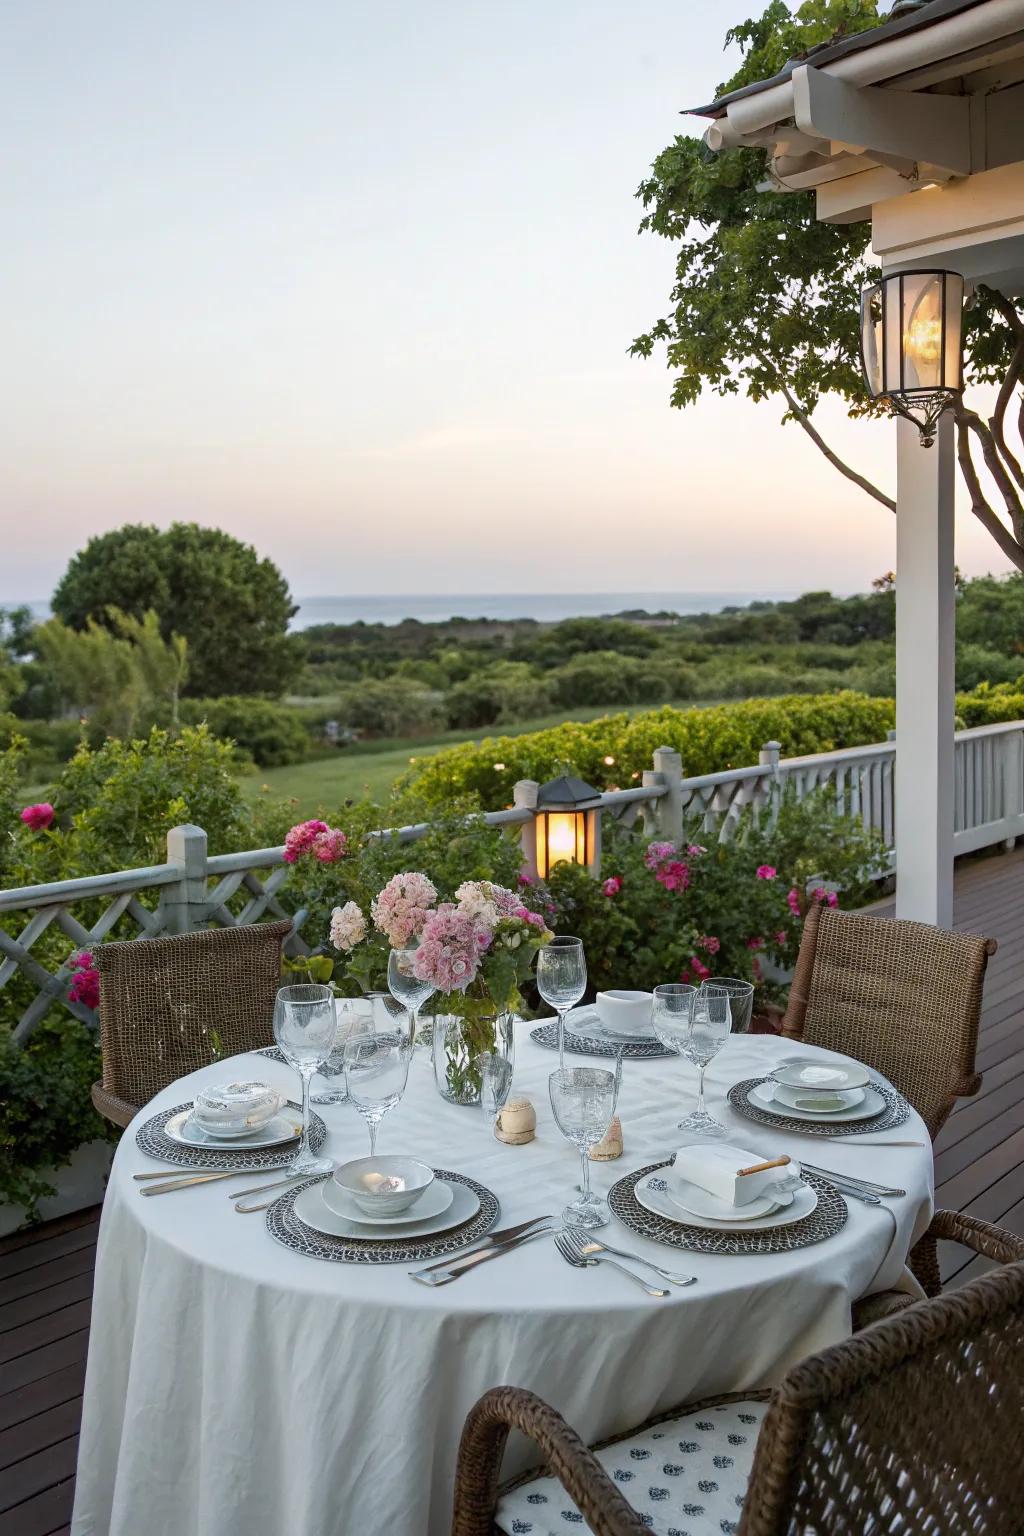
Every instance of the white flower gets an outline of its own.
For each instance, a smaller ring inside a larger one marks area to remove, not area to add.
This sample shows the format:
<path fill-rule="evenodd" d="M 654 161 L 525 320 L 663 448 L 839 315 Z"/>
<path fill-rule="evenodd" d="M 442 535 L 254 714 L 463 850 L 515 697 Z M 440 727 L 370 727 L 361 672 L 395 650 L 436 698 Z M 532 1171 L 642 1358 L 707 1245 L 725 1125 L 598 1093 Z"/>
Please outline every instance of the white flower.
<path fill-rule="evenodd" d="M 492 930 L 497 925 L 499 913 L 489 894 L 490 882 L 466 881 L 459 886 L 455 894 L 461 912 L 468 918 L 483 925 Z"/>
<path fill-rule="evenodd" d="M 343 907 L 335 907 L 332 912 L 330 927 L 330 939 L 335 948 L 344 951 L 350 951 L 366 937 L 367 927 L 365 917 L 357 903 L 350 901 Z"/>

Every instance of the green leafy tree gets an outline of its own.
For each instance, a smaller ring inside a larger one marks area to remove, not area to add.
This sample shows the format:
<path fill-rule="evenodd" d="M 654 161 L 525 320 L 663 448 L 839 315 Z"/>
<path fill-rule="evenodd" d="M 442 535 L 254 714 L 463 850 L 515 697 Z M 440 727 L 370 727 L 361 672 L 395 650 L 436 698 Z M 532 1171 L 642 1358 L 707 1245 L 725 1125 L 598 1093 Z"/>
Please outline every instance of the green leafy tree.
<path fill-rule="evenodd" d="M 814 193 L 773 193 L 767 149 L 739 147 L 711 153 L 700 139 L 679 135 L 657 158 L 636 193 L 646 210 L 639 229 L 660 235 L 678 246 L 670 311 L 633 342 L 632 354 L 648 358 L 661 345 L 674 376 L 670 403 L 681 408 L 694 403 L 705 389 L 724 396 L 741 393 L 755 401 L 781 397 L 784 421 L 796 421 L 836 469 L 893 511 L 895 501 L 831 449 L 812 418 L 823 396 L 839 395 L 853 416 L 879 412 L 866 393 L 858 362 L 858 289 L 879 270 L 870 263 L 870 223 L 826 224 L 816 220 Z M 987 420 L 963 403 L 956 407 L 959 462 L 975 514 L 1011 561 L 1024 570 L 1024 468 L 1005 440 L 1005 416 L 1024 375 L 1024 318 L 1014 299 L 981 286 L 965 316 L 965 374 L 967 381 L 999 384 L 994 412 Z M 743 50 L 742 66 L 717 94 L 764 80 L 819 45 L 878 24 L 876 0 L 807 0 L 793 13 L 783 0 L 772 0 L 761 15 L 729 30 L 725 39 Z M 979 449 L 996 488 L 998 512 L 982 486 L 973 455 Z"/>
<path fill-rule="evenodd" d="M 140 621 L 150 608 L 158 615 L 162 635 L 167 642 L 174 633 L 183 636 L 189 647 L 189 692 L 196 697 L 253 693 L 280 694 L 296 675 L 302 660 L 302 642 L 286 630 L 295 611 L 285 579 L 273 563 L 224 531 L 177 522 L 165 531 L 145 525 L 129 525 L 94 538 L 72 559 L 53 596 L 54 615 L 73 629 L 85 629 L 90 620 L 117 631 L 108 614 L 112 606 Z"/>
<path fill-rule="evenodd" d="M 188 668 L 187 641 L 177 633 L 164 640 L 156 612 L 149 609 L 140 620 L 111 606 L 105 612 L 105 625 L 89 618 L 83 630 L 73 629 L 56 619 L 49 620 L 35 631 L 35 645 L 51 672 L 65 702 L 84 711 L 102 734 L 129 736 L 146 716 L 147 724 L 160 717 L 177 726 L 179 699 Z"/>

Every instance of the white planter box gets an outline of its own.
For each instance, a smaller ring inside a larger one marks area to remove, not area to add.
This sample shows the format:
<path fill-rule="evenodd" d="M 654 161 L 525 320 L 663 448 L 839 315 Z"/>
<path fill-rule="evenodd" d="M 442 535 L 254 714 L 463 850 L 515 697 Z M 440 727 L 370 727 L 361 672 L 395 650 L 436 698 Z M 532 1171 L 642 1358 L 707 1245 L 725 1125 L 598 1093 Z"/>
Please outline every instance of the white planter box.
<path fill-rule="evenodd" d="M 97 1139 L 76 1149 L 69 1164 L 57 1170 L 44 1170 L 44 1176 L 57 1190 L 57 1195 L 39 1201 L 39 1212 L 43 1220 L 55 1219 L 102 1202 L 114 1149 L 113 1143 Z M 25 1207 L 3 1203 L 0 1207 L 0 1238 L 20 1228 L 28 1218 Z"/>

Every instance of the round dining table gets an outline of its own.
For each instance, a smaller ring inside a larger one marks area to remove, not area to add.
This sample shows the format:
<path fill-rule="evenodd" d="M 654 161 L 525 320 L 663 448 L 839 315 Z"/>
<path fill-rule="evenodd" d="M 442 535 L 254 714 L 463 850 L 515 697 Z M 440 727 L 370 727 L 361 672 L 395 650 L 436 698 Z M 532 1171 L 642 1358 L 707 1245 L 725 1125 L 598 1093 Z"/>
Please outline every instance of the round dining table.
<path fill-rule="evenodd" d="M 843 1229 L 813 1246 L 758 1256 L 685 1252 L 639 1236 L 614 1218 L 600 1235 L 617 1246 L 696 1276 L 696 1283 L 654 1300 L 609 1266 L 570 1268 L 547 1235 L 467 1271 L 450 1284 L 431 1289 L 408 1278 L 410 1265 L 333 1263 L 291 1251 L 270 1236 L 264 1214 L 236 1214 L 227 1193 L 277 1177 L 251 1175 L 145 1198 L 133 1175 L 159 1166 L 136 1146 L 136 1129 L 160 1110 L 190 1101 L 202 1083 L 256 1077 L 295 1098 L 298 1078 L 285 1064 L 254 1054 L 213 1065 L 174 1083 L 143 1109 L 118 1146 L 102 1213 L 72 1536 L 447 1536 L 457 1448 L 465 1414 L 485 1390 L 500 1383 L 527 1387 L 555 1406 L 588 1442 L 608 1437 L 689 1399 L 773 1384 L 797 1359 L 849 1336 L 853 1299 L 880 1289 L 914 1286 L 904 1261 L 932 1213 L 932 1155 L 927 1130 L 916 1113 L 892 1131 L 840 1140 L 790 1133 L 743 1119 L 727 1102 L 728 1088 L 810 1048 L 770 1035 L 731 1036 L 706 1073 L 707 1106 L 728 1128 L 732 1143 L 768 1158 L 786 1152 L 831 1170 L 901 1187 L 907 1194 L 872 1206 L 851 1198 Z M 517 1024 L 514 1096 L 531 1098 L 537 1112 L 537 1137 L 526 1145 L 501 1144 L 480 1108 L 453 1106 L 437 1093 L 428 1053 L 416 1050 L 405 1097 L 382 1121 L 377 1150 L 407 1153 L 472 1177 L 498 1195 L 501 1228 L 560 1210 L 575 1194 L 579 1156 L 554 1125 L 547 1088 L 558 1054 L 533 1042 L 528 1024 Z M 679 1057 L 624 1060 L 619 1106 L 625 1154 L 592 1168 L 598 1193 L 630 1171 L 668 1158 L 681 1140 L 676 1123 L 694 1104 L 697 1071 Z M 325 1106 L 329 1155 L 339 1162 L 368 1152 L 366 1125 L 351 1104 Z M 537 1459 L 513 1438 L 505 1461 L 507 1475 Z"/>

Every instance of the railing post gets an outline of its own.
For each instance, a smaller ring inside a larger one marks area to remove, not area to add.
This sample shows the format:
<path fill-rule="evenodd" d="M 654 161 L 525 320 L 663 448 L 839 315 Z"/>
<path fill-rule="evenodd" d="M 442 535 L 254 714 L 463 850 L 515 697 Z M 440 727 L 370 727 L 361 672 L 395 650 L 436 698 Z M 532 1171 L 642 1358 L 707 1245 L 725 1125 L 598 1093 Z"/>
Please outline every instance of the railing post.
<path fill-rule="evenodd" d="M 762 765 L 771 769 L 768 798 L 770 806 L 770 814 L 772 825 L 777 820 L 781 797 L 781 785 L 779 769 L 781 745 L 778 741 L 770 740 L 763 745 L 759 752 L 758 762 Z"/>
<path fill-rule="evenodd" d="M 1024 814 L 1024 732 L 1018 729 L 1005 732 L 1002 741 L 1002 803 L 1003 818 L 1010 830 L 1002 845 L 1007 849 L 1013 849 L 1021 819 Z"/>
<path fill-rule="evenodd" d="M 185 824 L 170 829 L 167 834 L 167 862 L 178 866 L 181 871 L 180 879 L 164 888 L 161 905 L 164 916 L 163 927 L 167 933 L 185 934 L 199 929 L 206 922 L 208 902 L 207 881 L 207 835 L 204 829 L 192 824 Z"/>
<path fill-rule="evenodd" d="M 536 817 L 532 814 L 530 819 L 524 822 L 521 829 L 522 867 L 522 875 L 529 880 L 534 881 L 538 878 Z M 518 781 L 514 786 L 513 793 L 514 806 L 535 812 L 537 807 L 539 783 L 533 780 L 526 779 Z"/>
<path fill-rule="evenodd" d="M 680 752 L 665 746 L 655 750 L 653 756 L 653 769 L 643 771 L 642 786 L 666 785 L 668 791 L 652 803 L 650 820 L 645 812 L 645 829 L 649 828 L 661 839 L 678 844 L 682 842 L 684 817 L 682 782 L 682 762 Z"/>

